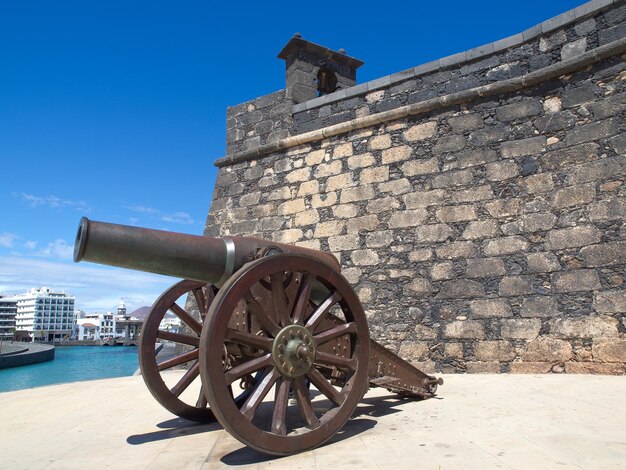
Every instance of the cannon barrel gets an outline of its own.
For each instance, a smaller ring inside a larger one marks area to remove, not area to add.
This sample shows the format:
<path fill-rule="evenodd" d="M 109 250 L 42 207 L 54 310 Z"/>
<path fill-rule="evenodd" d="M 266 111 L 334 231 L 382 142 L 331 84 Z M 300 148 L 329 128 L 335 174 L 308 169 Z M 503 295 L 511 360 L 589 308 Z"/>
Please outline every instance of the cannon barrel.
<path fill-rule="evenodd" d="M 267 252 L 281 252 L 306 254 L 316 258 L 338 271 L 340 267 L 336 259 L 332 254 L 311 249 L 276 243 L 265 240 L 246 237 L 226 237 L 220 238 L 200 236 L 93 221 L 83 217 L 78 228 L 74 249 L 74 262 L 85 261 L 182 278 L 213 283 L 219 286 L 235 272 L 247 263 Z"/>

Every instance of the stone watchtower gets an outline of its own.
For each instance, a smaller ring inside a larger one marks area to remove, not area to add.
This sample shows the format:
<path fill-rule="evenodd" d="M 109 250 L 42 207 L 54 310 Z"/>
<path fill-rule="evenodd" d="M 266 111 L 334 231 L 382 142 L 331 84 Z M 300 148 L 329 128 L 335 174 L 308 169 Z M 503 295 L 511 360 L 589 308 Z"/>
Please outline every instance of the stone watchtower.
<path fill-rule="evenodd" d="M 297 32 L 276 57 L 286 61 L 286 89 L 287 97 L 291 98 L 295 104 L 310 100 L 318 96 L 354 86 L 356 82 L 356 70 L 365 63 L 346 54 L 344 49 L 335 51 L 303 39 Z"/>

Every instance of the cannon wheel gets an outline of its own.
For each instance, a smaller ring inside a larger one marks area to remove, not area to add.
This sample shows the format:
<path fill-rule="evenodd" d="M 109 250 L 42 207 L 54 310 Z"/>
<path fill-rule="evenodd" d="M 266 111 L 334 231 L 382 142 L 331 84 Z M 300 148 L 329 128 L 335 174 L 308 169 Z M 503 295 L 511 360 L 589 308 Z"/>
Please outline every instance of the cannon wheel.
<path fill-rule="evenodd" d="M 222 426 L 243 443 L 262 452 L 277 455 L 288 455 L 317 447 L 338 431 L 349 419 L 366 390 L 368 381 L 369 335 L 365 316 L 358 298 L 345 278 L 329 266 L 309 256 L 289 254 L 279 254 L 259 259 L 246 265 L 230 278 L 217 294 L 208 312 L 200 343 L 200 371 L 208 402 Z M 263 351 L 255 357 L 245 358 L 227 371 L 220 362 L 207 360 L 221 353 L 228 341 Z M 242 299 L 246 302 L 248 311 L 262 326 L 262 334 L 245 334 L 229 326 L 233 313 Z M 240 407 L 232 398 L 229 387 L 242 376 L 256 371 L 260 377 L 255 389 Z M 347 352 L 332 354 L 319 349 L 330 350 L 328 343 L 339 339 L 350 345 Z M 273 387 L 274 393 L 272 418 L 265 420 L 261 409 L 268 410 L 268 403 L 262 403 Z M 337 387 L 327 378 L 331 370 L 345 378 Z M 313 403 L 308 388 L 308 380 L 320 393 Z M 293 272 L 295 281 L 293 288 L 285 288 L 284 282 Z M 261 280 L 270 281 L 271 289 L 267 295 L 258 294 L 264 290 Z M 341 322 L 328 323 L 331 314 L 344 317 Z M 291 391 L 296 402 L 289 399 Z"/>
<path fill-rule="evenodd" d="M 174 285 L 163 293 L 155 302 L 145 320 L 139 341 L 139 363 L 141 372 L 147 387 L 155 399 L 167 410 L 178 416 L 193 421 L 204 422 L 216 419 L 208 406 L 202 387 L 195 403 L 187 403 L 179 397 L 199 376 L 198 346 L 204 318 L 215 294 L 214 287 L 210 284 L 189 280 L 183 280 Z M 162 362 L 157 362 L 156 353 L 156 344 L 158 339 L 174 342 L 179 345 L 191 346 L 190 350 Z M 161 371 L 190 362 L 190 367 L 180 380 L 171 388 L 166 385 L 161 375 Z M 180 333 L 175 333 L 159 329 L 160 324 L 168 310 L 180 318 L 187 331 Z M 189 294 L 193 294 L 200 313 L 200 319 L 195 318 L 176 303 L 178 299 Z"/>

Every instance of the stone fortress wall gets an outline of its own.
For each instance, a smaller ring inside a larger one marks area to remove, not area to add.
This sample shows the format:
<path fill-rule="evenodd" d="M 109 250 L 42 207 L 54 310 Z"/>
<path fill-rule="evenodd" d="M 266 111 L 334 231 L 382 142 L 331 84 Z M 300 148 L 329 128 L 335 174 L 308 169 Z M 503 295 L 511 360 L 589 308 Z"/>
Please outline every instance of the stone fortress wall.
<path fill-rule="evenodd" d="M 626 224 L 626 136 L 624 132 L 626 95 L 626 6 L 625 1 L 595 0 L 509 38 L 356 86 L 351 75 L 361 62 L 294 36 L 279 56 L 287 62 L 287 89 L 227 109 L 227 155 L 215 162 L 219 169 L 205 233 L 213 236 L 248 235 L 330 251 L 340 259 L 345 277 L 353 284 L 366 310 L 372 338 L 427 371 L 460 372 L 513 372 L 626 373 Z M 334 93 L 314 98 L 310 93 L 316 69 L 322 63 L 335 68 L 342 87 Z"/>

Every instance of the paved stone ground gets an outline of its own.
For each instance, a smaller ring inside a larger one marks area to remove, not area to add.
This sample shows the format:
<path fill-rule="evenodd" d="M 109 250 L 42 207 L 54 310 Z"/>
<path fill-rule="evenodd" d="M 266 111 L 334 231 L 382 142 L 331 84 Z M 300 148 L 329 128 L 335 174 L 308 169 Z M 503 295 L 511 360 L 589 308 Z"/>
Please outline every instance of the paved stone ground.
<path fill-rule="evenodd" d="M 211 469 L 231 466 L 240 469 L 256 468 L 321 469 L 333 468 L 392 469 L 552 469 L 556 468 L 613 469 L 626 467 L 626 376 L 552 375 L 447 375 L 438 398 L 420 402 L 399 400 L 380 388 L 368 393 L 343 431 L 325 445 L 313 451 L 285 458 L 271 458 L 250 450 L 226 433 L 218 424 L 196 425 L 174 417 L 153 400 L 139 376 L 60 385 L 0 394 L 0 468 L 15 469 L 142 468 Z"/>

